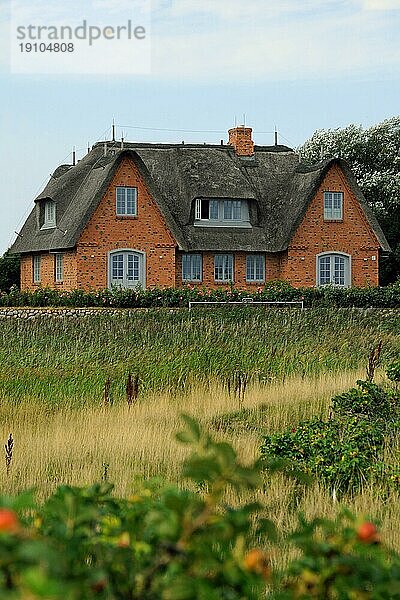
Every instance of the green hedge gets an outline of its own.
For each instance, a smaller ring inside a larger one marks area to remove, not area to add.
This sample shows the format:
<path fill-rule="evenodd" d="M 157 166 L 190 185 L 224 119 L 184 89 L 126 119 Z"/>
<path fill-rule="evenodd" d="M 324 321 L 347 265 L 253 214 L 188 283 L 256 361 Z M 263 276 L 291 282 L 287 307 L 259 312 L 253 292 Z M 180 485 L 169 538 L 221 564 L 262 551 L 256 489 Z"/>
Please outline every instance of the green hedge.
<path fill-rule="evenodd" d="M 138 308 L 157 307 L 187 307 L 189 301 L 203 300 L 212 301 L 240 301 L 244 298 L 251 298 L 255 301 L 304 301 L 305 306 L 347 307 L 372 308 L 400 308 L 400 281 L 388 287 L 344 288 L 329 286 L 317 288 L 295 288 L 283 281 L 272 281 L 261 287 L 256 288 L 253 292 L 237 290 L 233 288 L 227 289 L 208 290 L 204 288 L 189 286 L 179 289 L 175 288 L 139 290 L 114 289 L 86 292 L 79 290 L 65 292 L 42 287 L 32 292 L 23 292 L 14 287 L 8 293 L 0 291 L 0 306 L 28 306 L 43 307 L 47 306 L 86 307 Z"/>

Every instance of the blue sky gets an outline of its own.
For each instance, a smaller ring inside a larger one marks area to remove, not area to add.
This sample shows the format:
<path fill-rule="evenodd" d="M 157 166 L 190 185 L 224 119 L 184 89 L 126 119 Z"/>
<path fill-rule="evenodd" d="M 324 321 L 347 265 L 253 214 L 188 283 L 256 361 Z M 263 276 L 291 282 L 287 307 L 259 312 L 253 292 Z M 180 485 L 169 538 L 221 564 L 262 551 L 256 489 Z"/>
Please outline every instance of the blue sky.
<path fill-rule="evenodd" d="M 148 74 L 48 75 L 12 74 L 9 69 L 10 3 L 24 0 L 0 0 L 0 145 L 2 196 L 0 207 L 0 254 L 8 247 L 33 204 L 33 200 L 58 164 L 70 161 L 72 146 L 77 146 L 79 159 L 88 145 L 104 138 L 114 116 L 118 125 L 124 128 L 126 138 L 133 141 L 202 142 L 219 142 L 236 120 L 242 122 L 244 113 L 258 143 L 272 143 L 272 130 L 277 126 L 283 143 L 298 146 L 317 129 L 341 127 L 353 122 L 368 126 L 399 113 L 400 81 L 400 0 L 200 0 L 152 0 L 150 13 L 152 60 Z M 67 7 L 79 18 L 102 14 L 106 18 L 131 13 L 133 0 L 70 0 Z M 43 13 L 55 5 L 45 0 L 26 0 Z M 112 60 L 121 60 L 116 53 Z"/>

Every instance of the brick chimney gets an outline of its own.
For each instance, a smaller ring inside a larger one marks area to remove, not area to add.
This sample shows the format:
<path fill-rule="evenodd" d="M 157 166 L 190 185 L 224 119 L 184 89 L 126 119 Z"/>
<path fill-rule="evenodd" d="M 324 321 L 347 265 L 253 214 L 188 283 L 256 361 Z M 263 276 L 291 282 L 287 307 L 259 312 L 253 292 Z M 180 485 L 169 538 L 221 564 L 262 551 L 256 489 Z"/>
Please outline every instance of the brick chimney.
<path fill-rule="evenodd" d="M 254 143 L 252 139 L 252 128 L 248 128 L 243 125 L 233 128 L 229 130 L 229 139 L 228 144 L 233 146 L 237 155 L 242 156 L 252 156 L 254 153 Z"/>

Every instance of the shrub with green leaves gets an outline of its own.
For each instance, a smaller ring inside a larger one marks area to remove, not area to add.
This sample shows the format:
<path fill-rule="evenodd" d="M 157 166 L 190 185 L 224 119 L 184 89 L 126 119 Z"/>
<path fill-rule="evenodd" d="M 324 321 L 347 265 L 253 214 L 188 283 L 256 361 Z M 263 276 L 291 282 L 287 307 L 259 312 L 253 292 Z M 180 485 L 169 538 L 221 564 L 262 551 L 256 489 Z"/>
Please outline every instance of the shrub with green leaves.
<path fill-rule="evenodd" d="M 397 383 L 400 382 L 400 358 L 395 361 L 392 362 L 389 366 L 387 370 L 387 375 L 390 380 Z"/>
<path fill-rule="evenodd" d="M 332 404 L 333 414 L 340 417 L 353 416 L 375 421 L 379 421 L 387 425 L 388 432 L 392 428 L 393 422 L 400 421 L 400 400 L 398 394 L 393 390 L 383 385 L 378 385 L 371 382 L 358 380 L 357 383 L 358 388 L 353 388 L 347 392 L 336 396 L 332 400 Z"/>
<path fill-rule="evenodd" d="M 252 291 L 236 289 L 232 286 L 213 290 L 198 286 L 190 285 L 180 288 L 123 289 L 119 288 L 89 291 L 77 290 L 66 292 L 48 288 L 39 288 L 34 291 L 21 291 L 14 285 L 9 292 L 0 292 L 0 306 L 30 306 L 39 307 L 44 306 L 138 308 L 161 307 L 183 307 L 188 305 L 189 301 L 241 301 L 245 298 L 250 298 L 254 301 L 304 302 L 305 307 L 321 306 L 326 307 L 393 308 L 400 307 L 400 282 L 384 287 L 342 288 L 335 286 L 328 286 L 301 288 L 294 288 L 288 282 L 276 280 L 268 282 Z"/>
<path fill-rule="evenodd" d="M 317 418 L 301 422 L 297 427 L 265 436 L 261 449 L 262 455 L 267 465 L 277 459 L 285 461 L 287 472 L 294 472 L 300 469 L 310 475 L 315 476 L 332 490 L 342 493 L 358 491 L 366 481 L 374 479 L 385 481 L 387 485 L 400 490 L 400 479 L 395 468 L 391 465 L 384 462 L 382 457 L 385 441 L 398 431 L 400 420 L 400 404 L 398 394 L 384 385 L 378 385 L 371 382 L 357 381 L 358 387 L 333 397 L 331 418 L 327 420 Z"/>
<path fill-rule="evenodd" d="M 286 470 L 295 472 L 300 469 L 326 483 L 330 488 L 342 493 L 358 490 L 375 472 L 375 464 L 379 459 L 379 455 L 384 442 L 384 428 L 381 424 L 354 417 L 327 420 L 315 419 L 302 422 L 296 427 L 281 433 L 272 434 L 265 437 L 261 450 L 263 456 L 267 463 L 272 459 L 283 459 L 286 463 Z"/>
<path fill-rule="evenodd" d="M 289 537 L 298 550 L 298 557 L 291 562 L 286 570 L 277 579 L 275 591 L 268 597 L 272 600 L 284 600 L 317 598 L 322 600 L 330 599 L 353 600 L 395 600 L 400 598 L 400 557 L 382 544 L 377 528 L 371 521 L 356 518 L 344 509 L 334 520 L 317 518 L 309 521 L 300 516 L 298 529 Z"/>
<path fill-rule="evenodd" d="M 104 483 L 84 488 L 61 486 L 41 506 L 35 503 L 30 492 L 14 498 L 0 498 L 0 597 L 9 600 L 95 600 L 244 600 L 317 598 L 366 599 L 400 598 L 400 557 L 382 545 L 374 523 L 358 521 L 347 512 L 334 521 L 317 519 L 311 522 L 300 519 L 300 528 L 288 539 L 300 551 L 286 570 L 273 573 L 268 555 L 258 544 L 277 543 L 274 525 L 260 515 L 261 505 L 246 502 L 236 507 L 228 506 L 223 498 L 228 487 L 237 491 L 256 489 L 262 484 L 260 461 L 248 466 L 240 463 L 233 448 L 225 442 L 214 442 L 191 417 L 185 417 L 186 429 L 177 436 L 180 441 L 193 448 L 183 466 L 183 476 L 190 479 L 195 491 L 154 481 L 136 481 L 133 495 L 127 499 L 115 498 L 110 484 Z"/>
<path fill-rule="evenodd" d="M 213 600 L 256 599 L 262 597 L 270 571 L 266 558 L 260 550 L 259 562 L 246 563 L 246 557 L 251 549 L 251 534 L 273 538 L 274 528 L 270 522 L 259 518 L 254 526 L 254 514 L 260 507 L 256 504 L 245 504 L 236 508 L 221 503 L 227 485 L 236 490 L 258 488 L 261 484 L 260 467 L 257 463 L 247 468 L 238 462 L 235 452 L 228 444 L 213 441 L 191 418 L 185 417 L 187 429 L 178 436 L 181 442 L 191 444 L 193 451 L 184 463 L 183 472 L 201 492 L 191 491 L 154 482 L 136 482 L 135 492 L 128 500 L 113 497 L 111 485 L 104 483 L 87 488 L 61 487 L 41 506 L 37 506 L 29 496 L 11 500 L 1 498 L 0 521 L 0 597 L 12 599 L 44 598 L 86 600 L 94 598 L 130 600 Z"/>

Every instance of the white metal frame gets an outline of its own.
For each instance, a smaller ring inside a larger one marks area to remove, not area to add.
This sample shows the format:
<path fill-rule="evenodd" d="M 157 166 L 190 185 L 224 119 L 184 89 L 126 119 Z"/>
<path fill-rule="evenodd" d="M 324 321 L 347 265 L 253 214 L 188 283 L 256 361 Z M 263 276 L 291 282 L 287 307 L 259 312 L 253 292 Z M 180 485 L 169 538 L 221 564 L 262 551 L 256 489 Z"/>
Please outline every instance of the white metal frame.
<path fill-rule="evenodd" d="M 194 226 L 209 227 L 228 227 L 247 228 L 251 228 L 249 213 L 249 204 L 247 199 L 237 198 L 227 198 L 212 197 L 208 198 L 197 198 L 195 201 L 195 219 Z M 201 204 L 203 200 L 214 201 L 218 202 L 218 219 L 201 219 Z M 233 201 L 231 202 L 240 201 L 241 203 L 241 219 L 224 219 L 224 201 Z"/>
<path fill-rule="evenodd" d="M 288 302 L 280 301 L 255 301 L 251 298 L 244 298 L 240 301 L 229 301 L 225 302 L 221 301 L 189 301 L 189 311 L 193 306 L 200 305 L 207 305 L 236 306 L 254 306 L 285 305 L 296 305 L 300 306 L 302 311 L 304 308 L 304 301 L 286 301 Z"/>
<path fill-rule="evenodd" d="M 197 283 L 201 283 L 203 279 L 203 257 L 202 253 L 197 252 L 190 252 L 188 253 L 183 253 L 182 256 L 182 274 L 181 272 L 182 280 L 183 282 L 188 283 L 192 282 Z M 183 268 L 184 257 L 186 256 L 199 256 L 200 258 L 200 279 L 191 279 L 185 278 L 183 277 L 184 273 Z"/>
<path fill-rule="evenodd" d="M 324 220 L 327 221 L 343 221 L 344 209 L 344 195 L 343 191 L 335 191 L 325 190 L 324 193 Z M 340 216 L 335 218 L 334 213 L 334 195 L 336 194 L 340 194 L 341 195 L 341 199 Z M 332 194 L 332 203 L 331 216 L 328 215 L 326 211 L 325 203 L 326 199 L 326 194 Z"/>

